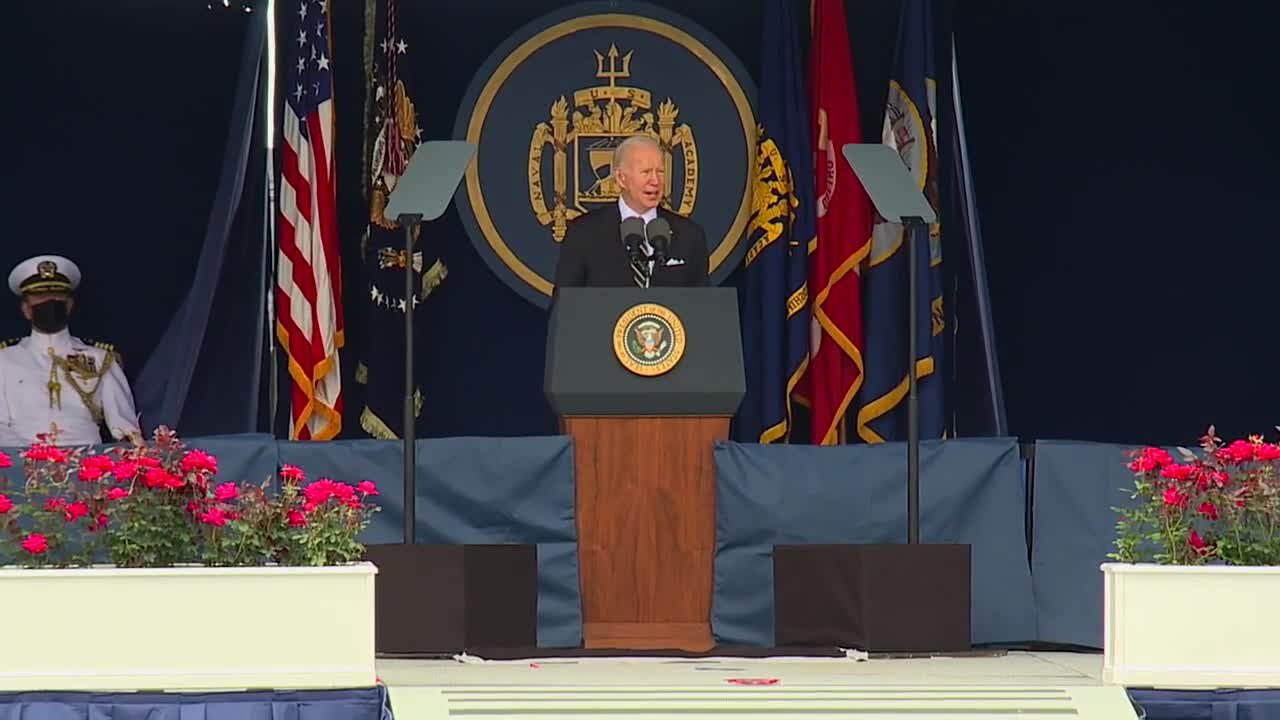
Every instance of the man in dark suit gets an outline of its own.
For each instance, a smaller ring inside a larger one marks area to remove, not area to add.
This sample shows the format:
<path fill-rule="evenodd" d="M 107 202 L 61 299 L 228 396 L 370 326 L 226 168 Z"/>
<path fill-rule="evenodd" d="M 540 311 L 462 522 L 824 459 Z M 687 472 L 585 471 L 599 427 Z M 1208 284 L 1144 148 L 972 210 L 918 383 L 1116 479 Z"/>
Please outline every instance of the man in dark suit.
<path fill-rule="evenodd" d="M 620 232 L 622 220 L 638 216 L 648 227 L 648 234 L 652 237 L 654 219 L 663 218 L 670 227 L 670 243 L 665 262 L 658 264 L 653 257 L 653 248 L 647 238 L 640 248 L 645 258 L 638 261 L 647 267 L 649 286 L 688 287 L 709 285 L 709 261 L 705 231 L 694 221 L 659 206 L 664 186 L 665 167 L 660 146 L 650 137 L 637 135 L 624 140 L 615 151 L 612 170 L 620 191 L 618 203 L 581 215 L 568 223 L 554 279 L 555 287 L 618 287 L 635 286 L 641 283 Z"/>

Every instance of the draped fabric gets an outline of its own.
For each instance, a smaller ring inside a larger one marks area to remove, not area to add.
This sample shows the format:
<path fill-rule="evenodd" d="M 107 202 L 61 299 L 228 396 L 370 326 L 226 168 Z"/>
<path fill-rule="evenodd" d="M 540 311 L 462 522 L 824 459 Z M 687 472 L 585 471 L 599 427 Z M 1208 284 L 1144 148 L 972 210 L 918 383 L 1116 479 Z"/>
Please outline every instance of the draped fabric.
<path fill-rule="evenodd" d="M 189 400 L 201 384 L 218 384 L 218 401 L 201 407 L 201 431 L 224 432 L 250 432 L 256 430 L 263 335 L 260 321 L 264 306 L 262 272 L 261 249 L 236 254 L 233 245 L 261 235 L 253 232 L 234 233 L 243 200 L 249 161 L 254 152 L 262 57 L 266 34 L 265 14 L 254 14 L 246 32 L 231 126 L 226 143 L 221 179 L 209 210 L 209 219 L 190 291 L 172 317 L 155 351 L 150 355 L 134 383 L 135 404 L 146 432 L 160 425 L 179 427 Z M 219 361 L 200 368 L 206 375 L 230 367 L 237 368 L 236 383 L 213 383 L 197 370 L 203 350 L 217 356 Z M 239 303 L 237 317 L 227 317 L 226 302 L 248 295 L 254 302 Z M 261 284 L 247 293 L 243 286 L 252 284 L 251 278 Z M 211 322 L 216 310 L 224 316 L 223 322 Z M 233 277 L 224 277 L 224 268 L 233 268 Z"/>
<path fill-rule="evenodd" d="M 393 720 L 387 689 L 383 685 L 369 688 L 307 691 L 196 693 L 132 693 L 44 692 L 0 693 L 0 720 Z"/>

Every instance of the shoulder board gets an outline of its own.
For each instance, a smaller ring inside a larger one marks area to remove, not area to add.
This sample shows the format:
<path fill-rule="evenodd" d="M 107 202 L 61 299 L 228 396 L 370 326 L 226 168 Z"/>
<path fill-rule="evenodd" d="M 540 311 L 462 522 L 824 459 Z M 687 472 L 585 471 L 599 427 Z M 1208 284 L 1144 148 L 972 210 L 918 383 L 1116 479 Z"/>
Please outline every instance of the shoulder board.
<path fill-rule="evenodd" d="M 87 339 L 81 339 L 82 343 L 89 346 L 103 351 L 108 354 L 115 356 L 115 361 L 120 363 L 121 359 L 120 351 L 112 344 L 106 342 Z"/>
<path fill-rule="evenodd" d="M 11 338 L 9 339 L 0 340 L 0 349 L 6 348 L 8 347 L 17 345 L 23 338 Z"/>

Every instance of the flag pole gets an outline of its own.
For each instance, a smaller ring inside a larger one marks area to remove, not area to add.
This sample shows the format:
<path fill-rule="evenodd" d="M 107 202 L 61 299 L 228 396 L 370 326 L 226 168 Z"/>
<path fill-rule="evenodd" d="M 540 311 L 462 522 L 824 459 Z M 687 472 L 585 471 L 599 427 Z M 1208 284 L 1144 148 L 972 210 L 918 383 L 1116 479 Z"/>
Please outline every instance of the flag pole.
<path fill-rule="evenodd" d="M 405 545 L 414 545 L 416 533 L 416 422 L 414 356 L 414 313 L 417 296 L 414 279 L 413 255 L 414 249 L 414 232 L 424 216 L 416 214 L 401 214 L 398 219 L 405 232 L 405 251 L 404 295 L 405 299 L 404 350 L 405 390 L 402 425 L 403 461 L 403 541 Z"/>
<path fill-rule="evenodd" d="M 921 217 L 903 217 L 905 239 L 908 244 L 908 308 L 909 326 L 908 357 L 909 373 L 907 450 L 908 450 L 907 493 L 908 544 L 920 544 L 919 494 L 919 471 L 920 437 L 918 389 L 918 338 L 919 320 L 917 316 L 919 301 L 917 294 L 919 280 L 917 268 L 919 232 L 926 227 Z"/>
<path fill-rule="evenodd" d="M 279 388 L 278 342 L 276 338 L 277 310 L 275 299 L 275 288 L 277 284 L 278 264 L 275 231 L 276 227 L 275 146 L 276 60 L 277 33 L 275 0 L 266 0 L 266 67 L 265 180 L 264 235 L 263 251 L 266 256 L 263 261 L 265 280 L 266 345 L 268 349 L 269 366 L 268 379 L 268 422 L 272 435 L 276 437 Z"/>

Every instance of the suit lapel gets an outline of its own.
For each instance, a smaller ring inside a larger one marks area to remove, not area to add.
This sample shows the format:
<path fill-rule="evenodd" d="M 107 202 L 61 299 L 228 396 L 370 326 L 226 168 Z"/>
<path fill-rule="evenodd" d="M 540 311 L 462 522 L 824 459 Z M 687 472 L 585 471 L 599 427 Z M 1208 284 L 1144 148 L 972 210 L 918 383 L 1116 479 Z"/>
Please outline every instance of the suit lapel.
<path fill-rule="evenodd" d="M 620 236 L 621 213 L 616 203 L 610 205 L 608 210 L 601 213 L 603 223 L 602 234 L 608 239 L 605 245 L 606 249 L 607 266 L 611 269 L 610 274 L 616 272 L 615 281 L 624 284 L 633 284 L 630 263 L 630 259 Z"/>
<path fill-rule="evenodd" d="M 666 219 L 671 230 L 671 237 L 668 252 L 668 259 L 674 259 L 685 260 L 685 252 L 681 246 L 682 239 L 679 233 L 679 228 L 682 217 L 660 207 L 658 212 L 660 217 Z M 680 269 L 681 265 L 668 265 L 660 268 L 655 266 L 654 275 Z"/>

